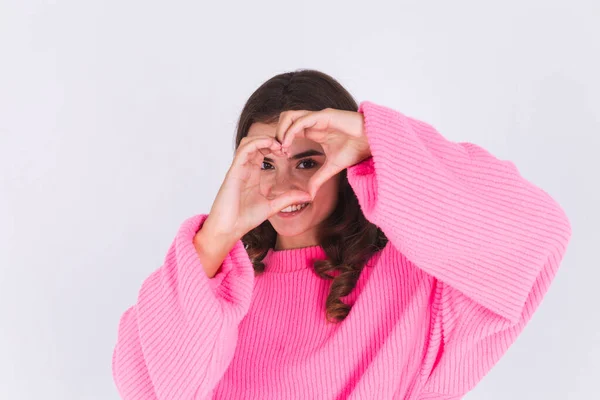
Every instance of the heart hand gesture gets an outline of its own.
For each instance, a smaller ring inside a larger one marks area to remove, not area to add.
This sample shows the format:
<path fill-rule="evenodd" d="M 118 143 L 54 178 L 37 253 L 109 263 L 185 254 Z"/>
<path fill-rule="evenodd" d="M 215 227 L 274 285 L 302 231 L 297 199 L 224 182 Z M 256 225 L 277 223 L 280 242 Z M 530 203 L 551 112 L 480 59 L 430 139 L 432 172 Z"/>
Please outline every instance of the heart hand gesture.
<path fill-rule="evenodd" d="M 289 157 L 288 150 L 295 137 L 303 137 L 316 142 L 322 146 L 326 156 L 326 161 L 321 167 L 311 178 L 308 184 L 308 190 L 313 199 L 320 185 L 344 169 L 358 163 L 371 156 L 369 143 L 365 134 L 363 113 L 327 108 L 319 111 L 294 110 L 281 112 L 276 132 L 276 138 L 281 144 L 281 151 Z"/>

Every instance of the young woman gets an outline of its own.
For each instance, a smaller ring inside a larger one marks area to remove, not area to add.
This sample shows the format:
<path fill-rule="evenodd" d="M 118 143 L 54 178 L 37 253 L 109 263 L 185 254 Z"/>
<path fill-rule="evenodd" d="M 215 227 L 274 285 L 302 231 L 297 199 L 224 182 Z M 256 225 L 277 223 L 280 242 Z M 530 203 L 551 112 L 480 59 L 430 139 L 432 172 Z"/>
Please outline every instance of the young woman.
<path fill-rule="evenodd" d="M 497 362 L 522 331 L 550 286 L 571 236 L 570 222 L 560 206 L 544 191 L 523 178 L 512 162 L 500 160 L 473 143 L 448 141 L 433 126 L 368 100 L 359 105 L 333 77 L 311 69 L 277 75 L 259 87 L 244 106 L 237 129 L 235 156 L 209 213 L 196 215 L 183 222 L 162 265 L 143 282 L 137 302 L 121 315 L 112 366 L 115 382 L 122 399 L 458 399 L 473 388 Z"/>

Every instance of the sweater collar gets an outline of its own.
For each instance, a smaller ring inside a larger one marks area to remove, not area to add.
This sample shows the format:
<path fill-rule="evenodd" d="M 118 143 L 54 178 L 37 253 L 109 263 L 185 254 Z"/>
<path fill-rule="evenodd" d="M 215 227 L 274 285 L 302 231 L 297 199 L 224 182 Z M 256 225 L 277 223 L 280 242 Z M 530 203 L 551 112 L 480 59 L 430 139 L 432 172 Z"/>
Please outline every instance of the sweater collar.
<path fill-rule="evenodd" d="M 306 247 L 280 250 L 269 249 L 266 255 L 263 259 L 263 263 L 265 264 L 265 272 L 288 272 L 311 268 L 313 267 L 313 261 L 316 259 L 323 260 L 327 258 L 324 250 L 320 244 Z"/>

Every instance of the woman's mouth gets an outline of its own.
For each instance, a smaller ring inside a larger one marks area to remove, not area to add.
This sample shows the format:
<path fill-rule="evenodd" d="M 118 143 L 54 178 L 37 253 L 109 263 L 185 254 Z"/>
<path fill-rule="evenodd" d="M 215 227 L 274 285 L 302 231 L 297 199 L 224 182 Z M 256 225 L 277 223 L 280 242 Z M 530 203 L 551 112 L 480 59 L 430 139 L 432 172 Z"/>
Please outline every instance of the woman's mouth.
<path fill-rule="evenodd" d="M 289 206 L 280 211 L 277 215 L 280 217 L 285 218 L 290 218 L 298 215 L 311 205 L 311 203 L 301 203 L 303 204 Z"/>

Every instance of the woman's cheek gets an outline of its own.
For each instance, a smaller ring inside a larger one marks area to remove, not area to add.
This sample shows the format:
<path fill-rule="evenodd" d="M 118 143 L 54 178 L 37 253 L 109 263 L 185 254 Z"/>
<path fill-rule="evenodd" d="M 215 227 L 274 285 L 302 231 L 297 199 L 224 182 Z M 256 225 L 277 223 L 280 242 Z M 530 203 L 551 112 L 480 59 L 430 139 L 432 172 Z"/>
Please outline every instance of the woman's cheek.
<path fill-rule="evenodd" d="M 323 184 L 319 189 L 316 196 L 315 201 L 319 203 L 319 207 L 323 208 L 323 212 L 328 213 L 333 209 L 337 203 L 338 190 L 339 180 L 339 175 L 334 177 L 333 177 Z"/>

